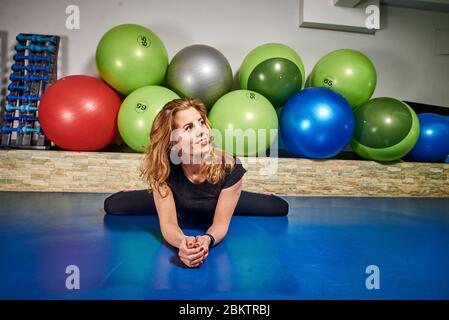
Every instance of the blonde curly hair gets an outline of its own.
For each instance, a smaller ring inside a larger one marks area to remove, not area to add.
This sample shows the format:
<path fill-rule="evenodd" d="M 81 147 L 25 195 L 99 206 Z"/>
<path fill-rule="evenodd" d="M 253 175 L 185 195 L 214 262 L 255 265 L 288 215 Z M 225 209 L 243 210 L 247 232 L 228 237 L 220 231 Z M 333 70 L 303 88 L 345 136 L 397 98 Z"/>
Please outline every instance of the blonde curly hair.
<path fill-rule="evenodd" d="M 155 117 L 150 133 L 150 145 L 146 148 L 140 171 L 140 176 L 148 186 L 149 193 L 155 189 L 165 198 L 168 194 L 168 187 L 167 182 L 170 172 L 170 153 L 176 142 L 170 140 L 172 132 L 176 127 L 174 119 L 177 112 L 191 108 L 197 109 L 210 132 L 211 132 L 211 125 L 207 117 L 207 109 L 203 103 L 196 99 L 176 99 L 167 103 Z M 216 148 L 213 144 L 213 137 L 210 133 L 209 151 L 205 158 L 201 163 L 201 170 L 206 173 L 206 178 L 207 182 L 214 184 L 222 180 L 227 172 L 231 172 L 235 164 L 235 159 L 230 154 L 223 150 Z"/>

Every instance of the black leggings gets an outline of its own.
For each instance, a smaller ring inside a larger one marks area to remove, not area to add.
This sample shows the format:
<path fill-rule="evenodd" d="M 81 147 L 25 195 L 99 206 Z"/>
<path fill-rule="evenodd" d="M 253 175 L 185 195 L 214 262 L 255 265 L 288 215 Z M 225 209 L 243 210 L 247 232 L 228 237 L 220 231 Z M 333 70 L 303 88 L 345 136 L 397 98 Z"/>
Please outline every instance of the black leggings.
<path fill-rule="evenodd" d="M 104 202 L 104 209 L 108 214 L 123 215 L 156 215 L 157 212 L 152 192 L 145 190 L 136 190 L 132 191 L 121 191 L 113 194 L 106 198 Z M 285 200 L 275 195 L 269 195 L 245 191 L 242 191 L 233 215 L 246 216 L 286 216 L 288 213 L 289 205 Z"/>

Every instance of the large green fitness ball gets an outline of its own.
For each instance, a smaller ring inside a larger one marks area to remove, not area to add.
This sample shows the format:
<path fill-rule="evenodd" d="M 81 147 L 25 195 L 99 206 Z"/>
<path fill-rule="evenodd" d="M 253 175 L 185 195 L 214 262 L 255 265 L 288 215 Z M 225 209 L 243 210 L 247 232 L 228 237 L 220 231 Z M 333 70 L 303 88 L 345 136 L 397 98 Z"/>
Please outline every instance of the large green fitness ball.
<path fill-rule="evenodd" d="M 282 106 L 288 99 L 294 93 L 302 88 L 305 80 L 305 74 L 303 62 L 297 53 L 292 49 L 286 45 L 275 43 L 269 43 L 260 46 L 252 50 L 245 58 L 240 69 L 240 85 L 242 89 L 248 89 L 258 92 L 267 98 L 276 107 Z"/>
<path fill-rule="evenodd" d="M 405 103 L 397 99 L 385 97 L 370 100 L 356 109 L 354 112 L 355 118 L 355 130 L 351 144 L 355 152 L 364 158 L 379 161 L 391 161 L 399 159 L 406 155 L 413 148 L 417 141 L 419 136 L 419 121 L 413 109 Z"/>
<path fill-rule="evenodd" d="M 377 82 L 377 73 L 374 65 L 368 57 L 362 53 L 358 51 L 350 49 L 341 49 L 329 53 L 320 59 L 313 69 L 310 76 L 310 85 L 313 87 L 327 87 L 343 95 L 350 104 L 352 108 L 356 108 L 370 99 L 374 92 Z"/>
<path fill-rule="evenodd" d="M 278 127 L 278 120 L 276 111 L 270 101 L 260 94 L 249 90 L 237 90 L 226 94 L 217 101 L 212 108 L 208 117 L 212 125 L 214 140 L 216 146 L 229 152 L 236 156 L 255 156 L 265 152 L 277 137 Z"/>
<path fill-rule="evenodd" d="M 96 54 L 96 61 L 97 67 L 102 78 L 110 85 L 121 93 L 126 95 L 135 90 L 144 86 L 161 84 L 164 80 L 168 64 L 168 57 L 166 49 L 164 45 L 157 35 L 148 29 L 142 26 L 133 24 L 123 24 L 115 27 L 106 32 L 101 39 L 97 47 Z"/>
<path fill-rule="evenodd" d="M 180 97 L 176 93 L 166 88 L 158 86 L 148 86 L 137 89 L 133 92 L 123 101 L 118 114 L 118 128 L 123 141 L 132 149 L 138 152 L 143 152 L 150 143 L 150 133 L 153 122 L 156 116 L 165 104 Z"/>

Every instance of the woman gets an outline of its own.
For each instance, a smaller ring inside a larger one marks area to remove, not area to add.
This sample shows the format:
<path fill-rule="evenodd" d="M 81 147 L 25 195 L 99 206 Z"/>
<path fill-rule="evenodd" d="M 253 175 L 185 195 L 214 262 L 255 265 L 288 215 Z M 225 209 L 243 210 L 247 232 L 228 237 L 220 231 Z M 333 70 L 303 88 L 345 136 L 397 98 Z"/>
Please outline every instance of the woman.
<path fill-rule="evenodd" d="M 288 202 L 276 196 L 242 191 L 242 178 L 246 171 L 238 159 L 214 147 L 210 123 L 207 118 L 207 109 L 200 101 L 192 99 L 176 99 L 166 104 L 154 120 L 150 135 L 151 144 L 146 150 L 141 172 L 141 176 L 149 187 L 149 190 L 122 191 L 108 197 L 104 204 L 105 211 L 110 214 L 141 214 L 158 215 L 162 235 L 167 242 L 178 249 L 181 261 L 188 267 L 199 267 L 209 255 L 209 249 L 220 242 L 226 235 L 233 214 L 242 215 L 285 216 L 288 212 Z M 185 236 L 178 222 L 185 223 L 205 224 L 209 225 L 206 233 L 195 237 Z"/>

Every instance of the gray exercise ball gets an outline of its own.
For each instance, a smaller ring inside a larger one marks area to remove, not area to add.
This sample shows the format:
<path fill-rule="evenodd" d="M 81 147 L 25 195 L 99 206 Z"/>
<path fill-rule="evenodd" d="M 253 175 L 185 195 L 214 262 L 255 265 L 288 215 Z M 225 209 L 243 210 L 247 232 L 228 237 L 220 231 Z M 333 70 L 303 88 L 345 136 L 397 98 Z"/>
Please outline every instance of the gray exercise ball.
<path fill-rule="evenodd" d="M 209 110 L 219 98 L 231 90 L 233 78 L 231 67 L 225 56 L 216 49 L 206 45 L 193 45 L 185 48 L 178 52 L 173 58 L 168 68 L 166 82 L 167 86 L 183 98 L 195 98 L 200 99 Z"/>

